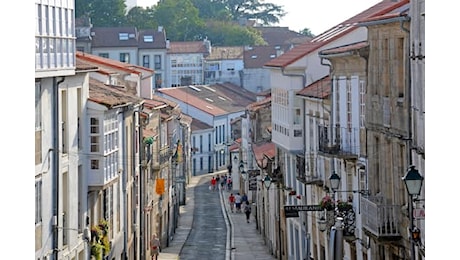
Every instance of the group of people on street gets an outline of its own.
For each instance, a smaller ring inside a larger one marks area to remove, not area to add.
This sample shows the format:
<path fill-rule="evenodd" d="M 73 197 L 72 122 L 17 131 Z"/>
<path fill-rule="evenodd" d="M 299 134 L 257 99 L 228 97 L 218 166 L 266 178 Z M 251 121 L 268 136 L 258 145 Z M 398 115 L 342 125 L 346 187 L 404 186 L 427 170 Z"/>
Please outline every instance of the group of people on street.
<path fill-rule="evenodd" d="M 235 196 L 232 192 L 229 196 L 228 200 L 229 200 L 230 207 L 232 214 L 235 210 L 236 207 L 236 213 L 242 213 L 241 209 L 243 205 L 243 212 L 245 213 L 246 217 L 247 223 L 249 223 L 251 211 L 251 206 L 249 203 L 247 195 L 244 192 L 242 196 L 241 197 L 240 193 L 236 193 Z"/>
<path fill-rule="evenodd" d="M 233 183 L 231 176 L 227 176 L 226 174 L 221 177 L 219 175 L 215 176 L 212 177 L 210 186 L 209 187 L 210 190 L 213 191 L 217 191 L 220 184 L 220 189 L 222 190 L 226 189 L 230 191 L 232 189 Z"/>

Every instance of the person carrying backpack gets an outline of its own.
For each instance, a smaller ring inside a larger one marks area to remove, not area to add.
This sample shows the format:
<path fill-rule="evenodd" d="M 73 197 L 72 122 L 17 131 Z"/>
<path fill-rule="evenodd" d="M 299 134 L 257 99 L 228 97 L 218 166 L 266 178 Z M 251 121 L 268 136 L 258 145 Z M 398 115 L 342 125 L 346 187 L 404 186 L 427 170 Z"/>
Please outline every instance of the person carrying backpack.
<path fill-rule="evenodd" d="M 251 212 L 251 207 L 248 200 L 247 202 L 246 200 L 246 202 L 244 206 L 244 212 L 246 216 L 247 223 L 249 223 L 250 216 Z"/>

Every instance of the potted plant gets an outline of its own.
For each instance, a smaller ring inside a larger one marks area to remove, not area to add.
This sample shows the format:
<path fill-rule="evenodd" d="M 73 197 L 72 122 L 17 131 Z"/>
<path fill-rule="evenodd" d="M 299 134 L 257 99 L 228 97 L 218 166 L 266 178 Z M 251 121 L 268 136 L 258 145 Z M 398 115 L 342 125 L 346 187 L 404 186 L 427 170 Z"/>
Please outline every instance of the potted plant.
<path fill-rule="evenodd" d="M 108 255 L 110 251 L 110 242 L 108 236 L 109 229 L 109 225 L 107 221 L 105 220 L 101 220 L 100 223 L 91 227 L 91 255 L 94 259 L 98 260 L 102 260 L 104 256 Z"/>
<path fill-rule="evenodd" d="M 321 201 L 320 200 L 320 205 L 322 209 L 330 210 L 334 210 L 335 204 L 334 206 L 334 201 L 332 199 L 329 195 L 325 195 L 327 196 L 323 197 Z"/>
<path fill-rule="evenodd" d="M 347 211 L 353 208 L 352 204 L 348 202 L 344 201 L 342 201 L 338 200 L 337 203 L 337 207 L 339 211 Z"/>

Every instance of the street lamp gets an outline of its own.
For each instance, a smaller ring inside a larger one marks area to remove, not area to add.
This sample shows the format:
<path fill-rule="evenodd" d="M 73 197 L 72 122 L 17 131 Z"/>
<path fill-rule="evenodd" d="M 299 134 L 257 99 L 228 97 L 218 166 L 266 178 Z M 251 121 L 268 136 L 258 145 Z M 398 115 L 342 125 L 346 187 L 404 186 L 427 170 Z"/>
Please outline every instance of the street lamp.
<path fill-rule="evenodd" d="M 409 209 L 410 226 L 411 238 L 410 240 L 411 244 L 411 258 L 415 260 L 415 242 L 418 242 L 420 238 L 420 231 L 414 224 L 413 209 L 413 205 L 414 197 L 420 195 L 424 177 L 420 175 L 419 171 L 418 171 L 413 164 L 406 173 L 406 174 L 402 179 L 405 183 L 407 191 L 410 196 Z"/>
<path fill-rule="evenodd" d="M 405 176 L 402 178 L 405 183 L 407 191 L 411 197 L 420 195 L 421 189 L 423 183 L 424 177 L 420 175 L 419 171 L 412 165 L 409 169 Z"/>
<path fill-rule="evenodd" d="M 338 190 L 340 185 L 340 179 L 341 179 L 339 175 L 334 171 L 331 175 L 329 179 L 331 187 L 331 188 L 334 192 Z"/>
<path fill-rule="evenodd" d="M 270 177 L 271 176 L 266 175 L 263 180 L 264 185 L 267 190 L 268 190 L 271 184 L 272 180 Z"/>

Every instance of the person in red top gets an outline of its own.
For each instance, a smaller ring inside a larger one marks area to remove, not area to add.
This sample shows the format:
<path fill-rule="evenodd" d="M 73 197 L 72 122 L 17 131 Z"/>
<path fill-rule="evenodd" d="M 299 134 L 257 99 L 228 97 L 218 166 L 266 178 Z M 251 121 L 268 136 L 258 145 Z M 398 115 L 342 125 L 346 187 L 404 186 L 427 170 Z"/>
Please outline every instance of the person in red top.
<path fill-rule="evenodd" d="M 216 180 L 214 176 L 213 176 L 211 180 L 211 184 L 212 190 L 213 192 L 216 188 Z"/>
<path fill-rule="evenodd" d="M 229 199 L 229 202 L 232 214 L 234 212 L 235 196 L 234 197 L 233 193 L 231 193 L 228 199 Z"/>

